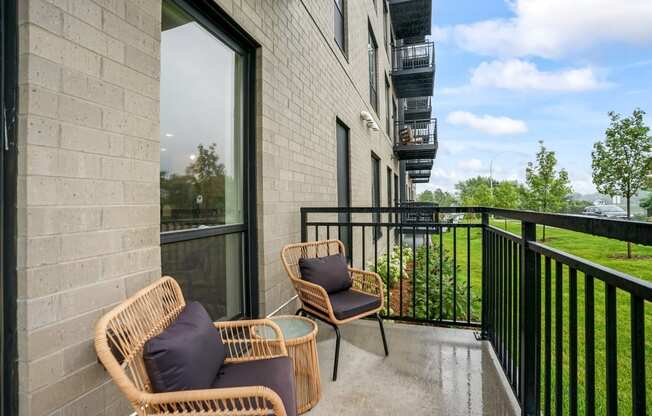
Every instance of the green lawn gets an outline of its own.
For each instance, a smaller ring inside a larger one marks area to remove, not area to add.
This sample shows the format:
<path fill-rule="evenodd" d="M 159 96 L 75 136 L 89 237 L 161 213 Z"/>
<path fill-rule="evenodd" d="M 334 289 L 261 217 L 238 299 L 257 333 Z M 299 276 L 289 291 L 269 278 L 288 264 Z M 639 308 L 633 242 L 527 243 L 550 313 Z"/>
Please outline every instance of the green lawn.
<path fill-rule="evenodd" d="M 610 268 L 647 280 L 652 282 L 652 247 L 640 246 L 633 246 L 634 259 L 626 259 L 626 244 L 618 241 L 547 227 L 545 244 Z M 630 296 L 618 290 L 617 300 L 618 328 L 617 333 L 618 355 L 618 377 L 619 411 L 623 414 L 631 414 Z M 605 414 L 605 332 L 604 283 L 595 279 L 595 349 L 596 391 L 596 414 Z M 584 274 L 578 273 L 577 287 L 578 331 L 578 399 L 579 415 L 584 413 Z M 564 414 L 568 414 L 568 363 L 569 317 L 568 270 L 564 267 L 563 292 L 563 335 L 564 357 L 563 361 L 564 407 Z M 473 228 L 470 233 L 470 267 L 472 293 L 480 299 L 481 293 L 481 231 Z M 646 344 L 646 396 L 648 413 L 652 413 L 652 309 L 648 303 L 645 310 Z M 458 275 L 465 278 L 467 271 L 467 229 L 457 229 L 457 264 L 461 269 Z M 555 373 L 554 351 L 555 339 L 554 314 L 555 284 L 554 261 L 552 267 L 552 335 L 552 387 L 554 393 Z M 491 224 L 515 234 L 520 234 L 520 222 L 496 220 Z M 453 253 L 453 232 L 449 230 L 443 237 L 444 247 Z M 539 238 L 543 235 L 540 227 L 536 232 Z M 439 236 L 435 235 L 432 239 L 438 242 Z M 542 286 L 542 309 L 544 306 Z M 542 337 L 544 325 L 542 320 Z"/>

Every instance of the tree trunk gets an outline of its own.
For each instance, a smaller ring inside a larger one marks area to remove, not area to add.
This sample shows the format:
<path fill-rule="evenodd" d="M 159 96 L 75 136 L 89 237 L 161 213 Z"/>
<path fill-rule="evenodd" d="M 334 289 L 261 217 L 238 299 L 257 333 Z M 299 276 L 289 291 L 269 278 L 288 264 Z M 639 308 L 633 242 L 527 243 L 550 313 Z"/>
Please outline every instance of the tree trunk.
<path fill-rule="evenodd" d="M 627 204 L 627 219 L 629 220 L 631 215 L 630 214 L 630 200 L 631 196 L 629 194 L 626 196 Z M 627 245 L 627 255 L 628 259 L 631 259 L 632 257 L 632 253 L 631 242 L 628 242 Z"/>
<path fill-rule="evenodd" d="M 542 242 L 545 242 L 546 238 L 546 227 L 547 226 L 543 225 Z"/>

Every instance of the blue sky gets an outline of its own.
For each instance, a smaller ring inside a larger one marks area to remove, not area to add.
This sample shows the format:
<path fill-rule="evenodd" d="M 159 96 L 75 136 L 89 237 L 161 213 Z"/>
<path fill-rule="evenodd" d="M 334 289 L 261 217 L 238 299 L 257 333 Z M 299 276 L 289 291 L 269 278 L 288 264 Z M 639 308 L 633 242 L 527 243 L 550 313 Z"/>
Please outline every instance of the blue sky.
<path fill-rule="evenodd" d="M 636 106 L 651 113 L 646 119 L 652 123 L 652 0 L 509 0 L 433 0 L 433 38 L 436 44 L 436 81 L 433 102 L 433 113 L 438 119 L 440 149 L 429 184 L 419 186 L 418 190 L 440 188 L 452 191 L 456 182 L 477 175 L 488 175 L 492 164 L 494 178 L 523 180 L 526 163 L 534 158 L 539 140 L 556 153 L 560 166 L 568 171 L 575 191 L 582 193 L 594 192 L 591 176 L 591 151 L 594 142 L 603 138 L 608 122 L 607 112 L 611 110 L 629 115 Z"/>

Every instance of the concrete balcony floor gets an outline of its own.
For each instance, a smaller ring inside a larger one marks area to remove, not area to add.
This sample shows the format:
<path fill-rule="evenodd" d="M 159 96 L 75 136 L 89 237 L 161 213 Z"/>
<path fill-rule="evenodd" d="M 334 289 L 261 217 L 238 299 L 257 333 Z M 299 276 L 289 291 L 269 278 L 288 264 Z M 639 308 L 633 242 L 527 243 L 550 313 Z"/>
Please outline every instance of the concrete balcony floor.
<path fill-rule="evenodd" d="M 341 327 L 342 336 L 338 376 L 336 383 L 331 380 L 335 345 L 335 336 L 333 328 L 319 322 L 318 347 L 322 393 L 321 401 L 307 414 L 311 416 L 332 415 L 445 415 L 449 416 L 468 415 L 519 415 L 514 397 L 501 373 L 498 365 L 488 343 L 477 341 L 472 331 L 384 322 L 390 353 L 388 357 L 384 356 L 378 325 L 375 321 L 358 321 Z"/>

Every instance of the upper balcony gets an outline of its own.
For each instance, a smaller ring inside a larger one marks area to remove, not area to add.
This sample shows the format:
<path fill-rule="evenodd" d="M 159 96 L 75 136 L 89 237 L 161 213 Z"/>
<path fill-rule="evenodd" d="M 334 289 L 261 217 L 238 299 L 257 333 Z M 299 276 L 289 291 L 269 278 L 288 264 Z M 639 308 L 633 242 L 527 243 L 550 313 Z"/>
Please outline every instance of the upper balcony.
<path fill-rule="evenodd" d="M 418 170 L 410 171 L 409 174 L 410 178 L 415 179 L 429 179 L 431 174 L 431 172 L 428 168 L 423 170 Z"/>
<path fill-rule="evenodd" d="M 404 98 L 400 100 L 400 106 L 402 113 L 402 119 L 407 120 L 417 120 L 430 119 L 432 109 L 431 100 L 432 96 L 424 96 L 422 97 L 418 97 Z"/>
<path fill-rule="evenodd" d="M 406 39 L 426 36 L 431 34 L 432 0 L 388 0 L 393 28 L 396 39 Z"/>
<path fill-rule="evenodd" d="M 405 164 L 405 170 L 409 172 L 411 171 L 426 170 L 431 170 L 434 164 L 434 159 L 414 159 L 412 160 L 407 160 Z"/>
<path fill-rule="evenodd" d="M 435 60 L 434 43 L 429 41 L 399 46 L 395 46 L 393 49 L 392 72 L 391 73 L 395 92 L 398 98 L 405 98 L 431 96 L 434 88 Z"/>
<path fill-rule="evenodd" d="M 398 121 L 395 124 L 395 133 L 394 152 L 399 160 L 428 159 L 435 159 L 437 151 L 437 119 L 424 120 Z"/>

